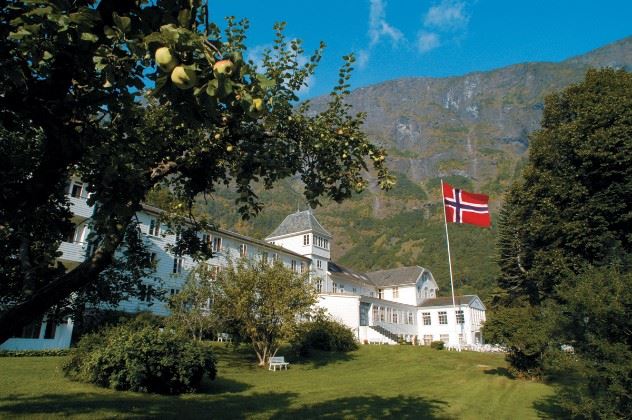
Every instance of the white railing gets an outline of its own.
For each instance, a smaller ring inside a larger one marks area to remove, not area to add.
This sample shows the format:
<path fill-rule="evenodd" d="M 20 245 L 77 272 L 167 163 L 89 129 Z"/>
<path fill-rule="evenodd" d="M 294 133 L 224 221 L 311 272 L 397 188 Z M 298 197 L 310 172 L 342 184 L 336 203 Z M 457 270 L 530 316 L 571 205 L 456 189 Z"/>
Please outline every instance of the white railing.
<path fill-rule="evenodd" d="M 58 259 L 63 260 L 82 263 L 88 257 L 90 250 L 90 245 L 85 242 L 61 242 L 59 249 L 63 254 Z"/>
<path fill-rule="evenodd" d="M 86 198 L 79 198 L 70 196 L 69 199 L 70 205 L 70 209 L 74 215 L 79 216 L 85 218 L 89 218 L 93 216 L 94 210 L 94 206 L 88 206 Z"/>

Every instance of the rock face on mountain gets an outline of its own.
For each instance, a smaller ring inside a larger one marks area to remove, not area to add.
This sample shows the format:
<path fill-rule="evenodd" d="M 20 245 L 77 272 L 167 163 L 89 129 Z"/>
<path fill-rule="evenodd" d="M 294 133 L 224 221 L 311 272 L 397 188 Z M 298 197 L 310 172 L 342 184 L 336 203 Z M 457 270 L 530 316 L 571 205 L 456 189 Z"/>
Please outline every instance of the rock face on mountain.
<path fill-rule="evenodd" d="M 586 54 L 557 63 L 524 63 L 486 72 L 477 72 L 458 77 L 442 78 L 410 78 L 391 81 L 354 90 L 347 99 L 354 111 L 366 113 L 365 131 L 373 141 L 389 149 L 391 167 L 416 182 L 439 176 L 460 175 L 472 179 L 475 185 L 497 193 L 503 190 L 507 179 L 512 178 L 515 165 L 528 149 L 528 134 L 538 128 L 546 95 L 581 80 L 589 67 L 609 67 L 632 69 L 632 36 Z M 312 101 L 315 109 L 319 109 L 327 98 L 317 98 Z"/>
<path fill-rule="evenodd" d="M 479 229 L 468 226 L 450 226 L 456 286 L 463 293 L 477 293 L 484 298 L 489 296 L 495 282 L 497 267 L 495 260 L 495 215 L 502 202 L 502 194 L 516 177 L 528 150 L 530 133 L 538 128 L 546 95 L 583 79 L 587 68 L 608 66 L 632 71 L 632 36 L 586 54 L 557 63 L 523 63 L 495 70 L 447 78 L 410 78 L 390 81 L 353 90 L 348 99 L 354 111 L 366 113 L 365 131 L 373 142 L 385 146 L 389 152 L 388 163 L 398 178 L 397 187 L 386 193 L 374 188 L 341 204 L 327 203 L 315 212 L 319 220 L 334 236 L 332 258 L 361 272 L 410 265 L 420 265 L 431 269 L 444 292 L 450 291 L 439 181 L 440 177 L 460 187 L 491 194 L 492 229 Z M 264 212 L 252 222 L 245 223 L 237 220 L 234 209 L 234 193 L 217 194 L 215 200 L 205 204 L 221 226 L 262 238 L 298 207 L 305 209 L 300 182 L 286 179 L 271 191 L 260 191 L 266 206 Z M 312 109 L 321 109 L 327 97 L 312 99 Z"/>

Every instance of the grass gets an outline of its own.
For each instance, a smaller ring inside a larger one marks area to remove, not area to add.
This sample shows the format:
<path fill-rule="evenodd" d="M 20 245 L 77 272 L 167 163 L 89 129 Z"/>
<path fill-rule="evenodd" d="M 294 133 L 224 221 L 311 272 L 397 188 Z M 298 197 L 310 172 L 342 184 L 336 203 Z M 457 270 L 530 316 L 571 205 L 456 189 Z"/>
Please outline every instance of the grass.
<path fill-rule="evenodd" d="M 62 357 L 46 357 L 0 358 L 0 418 L 13 418 L 151 418 L 278 419 L 337 418 L 456 418 L 463 419 L 556 417 L 553 389 L 546 384 L 512 379 L 508 374 L 502 355 L 465 352 L 457 353 L 410 346 L 363 346 L 357 351 L 344 355 L 321 355 L 308 362 L 291 364 L 289 371 L 272 372 L 256 367 L 249 353 L 219 344 L 215 346 L 219 361 L 219 372 L 217 380 L 206 383 L 202 392 L 175 397 L 115 391 L 70 381 L 64 377 L 60 368 Z"/>

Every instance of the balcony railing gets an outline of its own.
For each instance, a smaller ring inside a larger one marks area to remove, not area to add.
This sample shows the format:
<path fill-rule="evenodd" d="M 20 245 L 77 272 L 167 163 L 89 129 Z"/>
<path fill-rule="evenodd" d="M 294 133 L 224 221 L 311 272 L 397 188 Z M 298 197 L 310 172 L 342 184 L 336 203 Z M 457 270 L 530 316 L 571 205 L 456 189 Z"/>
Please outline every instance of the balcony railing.
<path fill-rule="evenodd" d="M 58 258 L 61 260 L 80 263 L 86 260 L 92 251 L 90 243 L 84 242 L 62 242 L 58 250 L 63 254 Z"/>
<path fill-rule="evenodd" d="M 87 203 L 87 199 L 82 197 L 81 198 L 69 196 L 69 200 L 70 204 L 70 209 L 74 215 L 79 216 L 85 218 L 89 218 L 93 216 L 94 210 L 94 206 L 89 206 Z"/>

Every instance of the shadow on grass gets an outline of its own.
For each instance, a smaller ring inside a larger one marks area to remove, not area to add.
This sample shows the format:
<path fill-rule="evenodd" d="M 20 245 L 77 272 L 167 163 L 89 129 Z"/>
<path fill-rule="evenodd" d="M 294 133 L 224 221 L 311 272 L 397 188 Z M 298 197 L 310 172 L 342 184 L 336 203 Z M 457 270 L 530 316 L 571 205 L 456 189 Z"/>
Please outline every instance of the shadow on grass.
<path fill-rule="evenodd" d="M 506 377 L 510 379 L 516 379 L 514 375 L 506 368 L 500 367 L 493 369 L 489 369 L 482 371 L 486 374 L 491 375 L 503 376 Z"/>
<path fill-rule="evenodd" d="M 326 366 L 329 364 L 343 362 L 348 362 L 356 359 L 356 356 L 348 353 L 338 352 L 329 352 L 312 350 L 310 354 L 295 360 L 294 363 L 309 367 L 316 369 Z"/>
<path fill-rule="evenodd" d="M 419 397 L 402 396 L 386 398 L 378 396 L 363 396 L 342 398 L 279 412 L 270 418 L 277 420 L 303 418 L 316 418 L 335 419 L 342 418 L 381 419 L 385 418 L 404 419 L 445 419 L 449 418 L 440 414 L 447 403 L 439 400 L 429 400 Z"/>
<path fill-rule="evenodd" d="M 66 417 L 81 415 L 93 418 L 110 418 L 114 417 L 133 418 L 184 418 L 247 419 L 258 413 L 268 413 L 272 415 L 280 411 L 286 411 L 291 401 L 297 396 L 293 393 L 256 393 L 248 395 L 226 394 L 213 396 L 206 394 L 194 394 L 176 397 L 131 393 L 100 394 L 96 393 L 56 394 L 50 393 L 36 396 L 28 395 L 10 395 L 0 398 L 0 417 L 20 417 L 35 416 L 44 418 L 53 415 Z"/>
<path fill-rule="evenodd" d="M 219 376 L 214 380 L 212 381 L 207 378 L 205 378 L 203 383 L 199 390 L 199 394 L 210 394 L 215 395 L 227 393 L 236 393 L 243 392 L 253 387 L 251 385 L 239 382 Z"/>
<path fill-rule="evenodd" d="M 552 419 L 569 418 L 569 414 L 560 404 L 560 396 L 556 394 L 536 401 L 533 404 L 533 406 L 538 413 L 540 418 Z"/>

